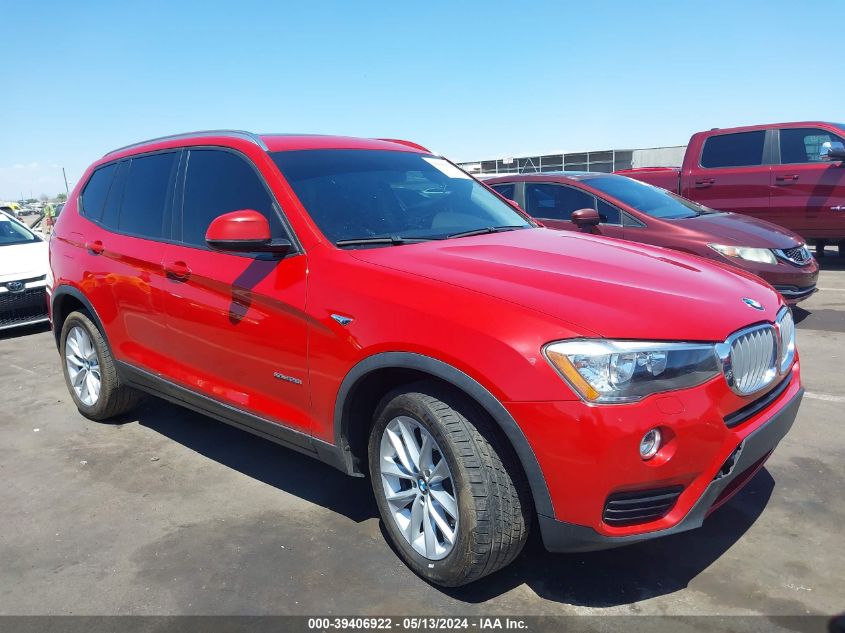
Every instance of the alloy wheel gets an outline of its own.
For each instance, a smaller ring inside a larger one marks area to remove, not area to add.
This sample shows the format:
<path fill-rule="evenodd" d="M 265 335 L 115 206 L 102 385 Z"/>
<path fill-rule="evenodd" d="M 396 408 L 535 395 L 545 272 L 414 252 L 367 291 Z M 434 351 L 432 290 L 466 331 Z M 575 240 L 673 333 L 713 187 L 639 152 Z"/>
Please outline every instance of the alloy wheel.
<path fill-rule="evenodd" d="M 86 407 L 95 405 L 99 397 L 101 385 L 101 377 L 99 361 L 95 347 L 91 338 L 87 331 L 79 326 L 75 326 L 68 332 L 65 342 L 65 356 L 69 380 L 76 396 Z"/>
<path fill-rule="evenodd" d="M 379 472 L 390 515 L 399 531 L 415 551 L 429 560 L 439 560 L 445 558 L 452 550 L 458 535 L 459 512 L 452 475 L 442 451 L 431 433 L 413 418 L 399 415 L 388 423 L 382 435 L 380 446 Z"/>

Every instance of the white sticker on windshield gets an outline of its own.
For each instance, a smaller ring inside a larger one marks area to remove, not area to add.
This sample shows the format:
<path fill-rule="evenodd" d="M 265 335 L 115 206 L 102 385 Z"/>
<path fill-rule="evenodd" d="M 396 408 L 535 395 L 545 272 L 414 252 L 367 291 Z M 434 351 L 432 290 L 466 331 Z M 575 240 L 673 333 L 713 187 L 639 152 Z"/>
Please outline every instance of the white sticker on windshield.
<path fill-rule="evenodd" d="M 468 175 L 444 159 L 438 158 L 423 157 L 423 159 L 448 177 L 450 178 L 471 179 Z"/>

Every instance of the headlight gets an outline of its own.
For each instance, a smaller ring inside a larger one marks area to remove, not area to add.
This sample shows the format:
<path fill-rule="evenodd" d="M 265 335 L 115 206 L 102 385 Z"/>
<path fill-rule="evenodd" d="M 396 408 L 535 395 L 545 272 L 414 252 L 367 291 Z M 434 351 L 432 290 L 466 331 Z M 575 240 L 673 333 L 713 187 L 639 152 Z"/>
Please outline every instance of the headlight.
<path fill-rule="evenodd" d="M 780 333 L 780 350 L 779 367 L 780 373 L 785 373 L 791 366 L 795 357 L 795 327 L 793 317 L 791 311 L 785 307 L 779 316 L 776 323 Z"/>
<path fill-rule="evenodd" d="M 656 342 L 637 342 L 582 339 L 552 343 L 543 348 L 546 358 L 584 400 L 589 402 L 614 403 L 637 401 L 652 393 L 680 389 L 700 384 L 721 372 L 713 345 Z"/>
<path fill-rule="evenodd" d="M 776 264 L 777 262 L 775 255 L 770 249 L 714 244 L 710 243 L 708 246 L 724 256 L 737 258 L 760 263 Z"/>

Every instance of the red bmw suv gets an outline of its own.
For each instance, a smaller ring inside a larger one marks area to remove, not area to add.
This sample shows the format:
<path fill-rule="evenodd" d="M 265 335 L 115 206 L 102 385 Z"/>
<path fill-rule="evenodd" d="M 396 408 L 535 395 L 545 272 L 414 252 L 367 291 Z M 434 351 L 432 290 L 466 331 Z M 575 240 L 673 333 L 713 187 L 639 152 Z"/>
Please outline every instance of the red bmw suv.
<path fill-rule="evenodd" d="M 533 524 L 550 551 L 580 551 L 612 547 L 694 528 L 753 476 L 792 425 L 802 396 L 792 317 L 779 294 L 750 274 L 673 251 L 582 234 L 544 229 L 448 161 L 406 141 L 215 131 L 161 138 L 113 151 L 90 167 L 69 199 L 51 237 L 49 287 L 51 318 L 70 394 L 82 415 L 100 421 L 127 412 L 146 391 L 316 457 L 353 476 L 369 476 L 386 531 L 406 563 L 421 576 L 439 585 L 463 585 L 505 566 L 519 553 Z"/>

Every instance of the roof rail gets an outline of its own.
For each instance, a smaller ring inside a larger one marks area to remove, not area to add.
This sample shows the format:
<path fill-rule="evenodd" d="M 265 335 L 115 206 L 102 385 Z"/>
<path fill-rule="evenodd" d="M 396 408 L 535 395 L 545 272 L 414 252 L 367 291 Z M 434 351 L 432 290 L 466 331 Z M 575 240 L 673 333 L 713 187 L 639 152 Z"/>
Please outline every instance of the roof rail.
<path fill-rule="evenodd" d="M 239 130 L 207 130 L 164 136 L 130 144 L 107 152 L 104 157 L 114 154 L 121 151 L 145 145 L 156 142 L 172 140 L 187 139 L 199 137 L 214 136 L 222 136 L 243 139 L 253 143 L 266 151 L 268 150 L 267 146 L 259 136 L 251 132 Z"/>

